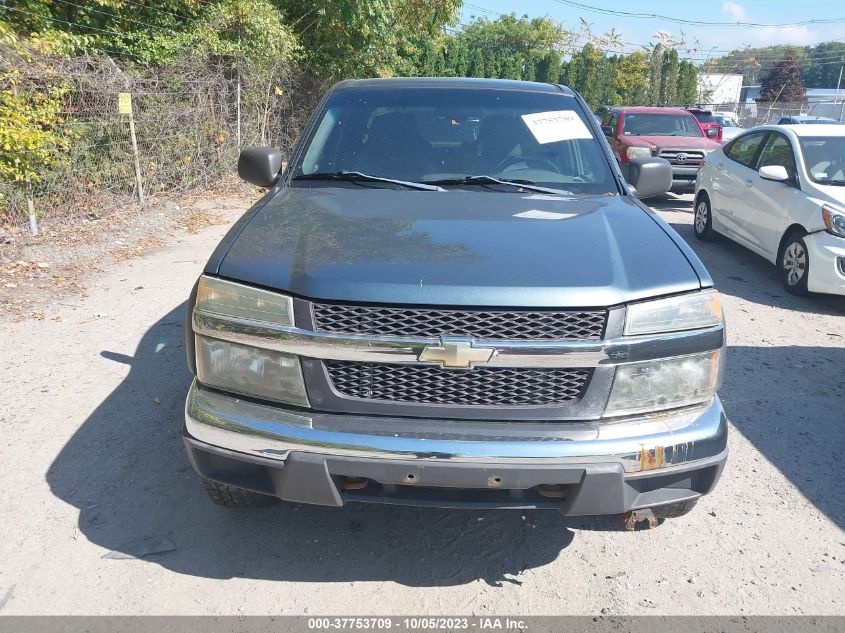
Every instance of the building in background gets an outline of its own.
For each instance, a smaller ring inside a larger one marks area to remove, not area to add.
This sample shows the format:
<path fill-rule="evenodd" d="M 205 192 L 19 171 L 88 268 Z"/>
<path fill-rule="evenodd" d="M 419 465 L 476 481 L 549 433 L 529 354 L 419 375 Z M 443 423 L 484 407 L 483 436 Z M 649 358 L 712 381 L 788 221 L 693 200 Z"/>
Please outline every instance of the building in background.
<path fill-rule="evenodd" d="M 710 105 L 735 104 L 740 101 L 740 93 L 743 87 L 742 85 L 743 75 L 739 74 L 710 74 L 700 73 L 697 77 L 697 86 L 698 98 L 700 103 Z"/>

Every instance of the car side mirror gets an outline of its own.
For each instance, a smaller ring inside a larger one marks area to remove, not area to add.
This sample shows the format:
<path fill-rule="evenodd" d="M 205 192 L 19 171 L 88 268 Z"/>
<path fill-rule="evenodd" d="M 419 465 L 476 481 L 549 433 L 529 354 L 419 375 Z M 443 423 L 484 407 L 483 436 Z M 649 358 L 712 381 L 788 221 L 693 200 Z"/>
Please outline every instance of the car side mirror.
<path fill-rule="evenodd" d="M 606 136 L 612 137 L 614 135 L 614 131 L 613 126 L 609 125 L 603 125 L 605 126 L 601 126 L 601 128 L 603 132 Z"/>
<path fill-rule="evenodd" d="M 251 184 L 266 188 L 272 187 L 278 179 L 280 170 L 282 166 L 282 155 L 279 149 L 271 147 L 256 147 L 242 150 L 238 161 L 238 174 L 240 178 Z"/>
<path fill-rule="evenodd" d="M 646 198 L 670 191 L 672 184 L 672 171 L 670 163 L 665 159 L 654 157 L 638 157 L 630 160 L 627 164 L 627 182 L 633 187 L 638 198 Z"/>
<path fill-rule="evenodd" d="M 761 178 L 768 180 L 783 182 L 789 181 L 790 177 L 785 167 L 781 165 L 767 165 L 761 167 L 758 172 Z"/>
<path fill-rule="evenodd" d="M 711 128 L 707 130 L 706 134 L 708 138 L 716 138 L 718 135 L 718 129 L 716 128 Z"/>

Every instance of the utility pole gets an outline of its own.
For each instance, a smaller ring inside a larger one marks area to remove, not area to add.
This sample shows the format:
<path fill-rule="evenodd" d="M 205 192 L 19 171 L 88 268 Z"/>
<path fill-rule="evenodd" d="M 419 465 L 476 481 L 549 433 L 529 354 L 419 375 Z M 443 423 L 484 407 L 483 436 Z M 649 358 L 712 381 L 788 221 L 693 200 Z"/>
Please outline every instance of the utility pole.
<path fill-rule="evenodd" d="M 835 111 L 835 107 L 838 102 L 839 92 L 843 74 L 843 69 L 845 67 L 841 66 L 838 80 L 836 92 L 834 100 L 834 113 Z M 843 107 L 841 112 L 839 113 L 839 117 L 840 121 L 845 120 L 844 113 L 845 115 L 845 103 L 843 103 Z"/>

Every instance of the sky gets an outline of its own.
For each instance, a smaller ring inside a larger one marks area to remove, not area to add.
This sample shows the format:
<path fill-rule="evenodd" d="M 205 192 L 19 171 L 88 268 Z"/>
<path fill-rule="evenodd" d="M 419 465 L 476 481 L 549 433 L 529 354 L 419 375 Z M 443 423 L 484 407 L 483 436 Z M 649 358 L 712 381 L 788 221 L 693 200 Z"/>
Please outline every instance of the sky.
<path fill-rule="evenodd" d="M 648 2 L 612 0 L 576 0 L 579 4 L 631 13 L 654 14 L 684 19 L 711 22 L 746 22 L 769 25 L 794 23 L 800 21 L 842 19 L 838 22 L 809 24 L 783 28 L 769 27 L 684 25 L 670 22 L 665 19 L 607 15 L 566 5 L 557 0 L 464 0 L 461 22 L 466 23 L 474 16 L 495 19 L 497 14 L 514 12 L 519 16 L 526 14 L 530 17 L 549 16 L 564 23 L 566 27 L 578 30 L 581 17 L 591 23 L 593 32 L 598 35 L 615 29 L 625 44 L 625 52 L 636 50 L 637 46 L 653 43 L 655 34 L 662 31 L 685 42 L 684 47 L 696 50 L 691 55 L 700 56 L 702 61 L 708 57 L 718 57 L 725 51 L 748 46 L 754 47 L 778 44 L 810 45 L 833 40 L 845 41 L 845 2 L 839 0 L 652 0 Z"/>

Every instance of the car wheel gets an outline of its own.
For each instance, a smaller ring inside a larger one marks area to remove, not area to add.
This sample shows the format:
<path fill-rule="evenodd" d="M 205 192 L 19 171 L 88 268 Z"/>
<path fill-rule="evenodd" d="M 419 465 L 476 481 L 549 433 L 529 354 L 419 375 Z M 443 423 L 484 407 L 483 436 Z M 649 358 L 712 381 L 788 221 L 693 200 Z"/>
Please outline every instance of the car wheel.
<path fill-rule="evenodd" d="M 782 283 L 785 289 L 790 293 L 801 296 L 808 294 L 808 280 L 810 264 L 808 250 L 802 234 L 794 233 L 787 238 L 781 251 L 778 261 L 778 266 Z"/>
<path fill-rule="evenodd" d="M 217 505 L 229 508 L 265 507 L 279 502 L 279 499 L 271 496 L 262 494 L 203 478 L 203 483 L 206 491 L 210 499 Z"/>
<path fill-rule="evenodd" d="M 694 230 L 696 238 L 702 241 L 707 241 L 711 239 L 713 233 L 712 226 L 712 219 L 709 199 L 705 196 L 701 196 L 698 200 L 694 212 Z"/>

